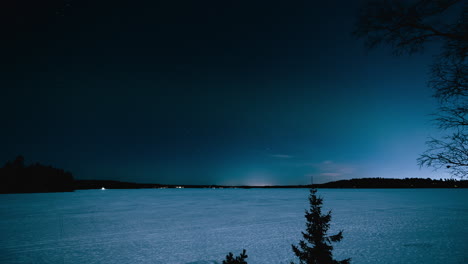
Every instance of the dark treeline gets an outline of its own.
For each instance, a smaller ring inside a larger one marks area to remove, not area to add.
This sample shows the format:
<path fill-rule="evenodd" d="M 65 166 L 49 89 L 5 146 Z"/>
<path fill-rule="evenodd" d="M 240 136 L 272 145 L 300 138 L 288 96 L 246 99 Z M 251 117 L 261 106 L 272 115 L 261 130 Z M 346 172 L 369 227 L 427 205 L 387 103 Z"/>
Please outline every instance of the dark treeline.
<path fill-rule="evenodd" d="M 468 180 L 443 179 L 439 180 L 430 179 L 414 178 L 397 179 L 391 178 L 362 178 L 358 179 L 342 180 L 320 184 L 304 185 L 251 186 L 234 186 L 212 185 L 175 185 L 151 184 L 124 182 L 109 180 L 74 180 L 71 173 L 51 166 L 47 166 L 37 163 L 32 164 L 27 167 L 24 163 L 24 157 L 19 156 L 13 161 L 8 161 L 0 170 L 0 193 L 23 193 L 46 192 L 64 192 L 87 189 L 100 189 L 103 187 L 106 189 L 130 189 L 153 188 L 210 188 L 214 189 L 231 188 L 242 188 L 246 189 L 255 188 L 355 188 L 468 188 Z"/>
<path fill-rule="evenodd" d="M 59 192 L 74 191 L 75 188 L 74 183 L 74 179 L 71 173 L 51 166 L 47 166 L 37 163 L 32 164 L 28 166 L 25 166 L 23 156 L 18 156 L 13 162 L 9 161 L 0 169 L 0 193 L 23 193 L 46 192 Z"/>
<path fill-rule="evenodd" d="M 403 179 L 385 178 L 363 178 L 359 179 L 342 180 L 321 184 L 314 185 L 314 187 L 321 188 L 468 188 L 468 180 L 442 179 L 439 180 L 427 178 L 428 179 L 418 178 L 407 178 Z"/>
<path fill-rule="evenodd" d="M 240 188 L 244 189 L 261 188 L 265 189 L 276 188 L 468 188 L 468 180 L 461 180 L 449 179 L 439 180 L 416 178 L 395 179 L 391 178 L 358 178 L 360 179 L 343 180 L 320 184 L 306 185 L 285 185 L 263 186 L 236 186 L 214 185 L 175 185 L 151 184 L 124 182 L 105 180 L 76 180 L 76 189 L 99 189 L 103 187 L 107 189 L 129 189 L 152 188 L 204 188 L 219 189 Z"/>
<path fill-rule="evenodd" d="M 134 183 L 132 182 L 125 182 L 110 180 L 75 180 L 75 187 L 77 190 L 92 189 L 99 189 L 103 188 L 110 189 L 132 189 L 153 188 L 160 188 L 168 186 L 157 184 Z M 175 188 L 175 186 L 170 186 L 171 188 Z"/>

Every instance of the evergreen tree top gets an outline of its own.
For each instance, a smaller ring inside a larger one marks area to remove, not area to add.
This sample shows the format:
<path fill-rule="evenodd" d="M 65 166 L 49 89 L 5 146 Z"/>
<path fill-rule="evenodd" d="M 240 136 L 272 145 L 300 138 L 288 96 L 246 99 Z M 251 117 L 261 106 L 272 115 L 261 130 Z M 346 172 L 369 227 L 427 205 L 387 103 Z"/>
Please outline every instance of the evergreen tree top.
<path fill-rule="evenodd" d="M 306 228 L 305 232 L 302 232 L 303 240 L 300 240 L 298 245 L 292 245 L 292 250 L 299 259 L 299 264 L 349 264 L 351 259 L 347 259 L 339 261 L 333 259 L 332 253 L 333 247 L 331 243 L 341 241 L 343 237 L 342 231 L 334 235 L 328 235 L 327 233 L 330 227 L 331 215 L 331 211 L 329 211 L 325 214 L 322 213 L 322 208 L 323 198 L 316 195 L 317 189 L 310 189 L 309 200 L 310 208 L 305 211 L 306 224 Z"/>

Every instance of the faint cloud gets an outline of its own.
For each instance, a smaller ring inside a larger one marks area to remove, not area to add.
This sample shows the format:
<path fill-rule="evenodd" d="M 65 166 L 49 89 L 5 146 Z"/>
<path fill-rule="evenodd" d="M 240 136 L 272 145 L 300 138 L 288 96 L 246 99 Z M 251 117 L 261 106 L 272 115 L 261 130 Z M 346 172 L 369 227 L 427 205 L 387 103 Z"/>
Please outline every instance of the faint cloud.
<path fill-rule="evenodd" d="M 343 174 L 351 174 L 355 172 L 356 170 L 357 169 L 353 167 L 349 167 L 343 166 L 345 167 L 342 167 L 338 170 Z"/>
<path fill-rule="evenodd" d="M 281 159 L 290 159 L 294 157 L 295 156 L 283 154 L 271 154 L 273 155 L 268 155 L 271 157 Z"/>
<path fill-rule="evenodd" d="M 316 176 L 337 177 L 344 177 L 351 176 L 356 172 L 356 168 L 354 166 L 347 164 L 336 163 L 333 161 L 329 160 L 325 160 L 325 161 L 318 163 L 311 163 L 310 166 L 314 167 L 317 171 L 317 173 L 311 174 L 308 175 L 312 176 Z"/>
<path fill-rule="evenodd" d="M 340 176 L 343 174 L 339 173 L 328 172 L 326 173 L 320 173 L 321 176 L 331 176 L 333 177 Z"/>

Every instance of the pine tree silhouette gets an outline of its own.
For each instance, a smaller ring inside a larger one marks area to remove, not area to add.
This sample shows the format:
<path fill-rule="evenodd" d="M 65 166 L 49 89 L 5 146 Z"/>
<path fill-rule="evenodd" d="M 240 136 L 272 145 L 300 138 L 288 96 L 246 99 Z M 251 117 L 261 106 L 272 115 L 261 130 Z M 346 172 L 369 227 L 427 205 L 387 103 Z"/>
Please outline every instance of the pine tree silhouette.
<path fill-rule="evenodd" d="M 244 248 L 243 251 L 239 256 L 234 257 L 232 252 L 228 252 L 230 253 L 226 256 L 226 260 L 223 260 L 222 264 L 246 264 L 248 263 L 244 260 L 249 256 L 246 255 L 246 251 Z"/>
<path fill-rule="evenodd" d="M 338 242 L 342 240 L 342 231 L 335 235 L 328 236 L 327 232 L 330 226 L 329 222 L 331 221 L 331 210 L 326 214 L 322 214 L 322 205 L 323 199 L 316 196 L 317 189 L 311 189 L 309 197 L 310 209 L 305 211 L 306 225 L 306 232 L 302 232 L 304 240 L 301 239 L 298 246 L 292 245 L 292 249 L 296 256 L 299 258 L 300 264 L 350 264 L 350 258 L 339 261 L 333 259 L 332 253 L 333 247 L 330 243 L 334 242 Z"/>

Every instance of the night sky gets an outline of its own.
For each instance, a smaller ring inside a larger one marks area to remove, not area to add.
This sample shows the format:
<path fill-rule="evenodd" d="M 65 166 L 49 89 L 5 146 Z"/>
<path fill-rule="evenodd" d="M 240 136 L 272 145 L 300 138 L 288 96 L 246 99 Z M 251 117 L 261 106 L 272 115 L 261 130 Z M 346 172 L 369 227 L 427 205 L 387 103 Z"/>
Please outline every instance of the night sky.
<path fill-rule="evenodd" d="M 437 103 L 427 85 L 431 62 L 437 50 L 437 45 L 430 46 L 423 54 L 395 57 L 388 46 L 369 51 L 351 34 L 362 1 L 178 1 L 108 1 L 48 0 L 41 4 L 25 0 L 1 5 L 6 27 L 1 38 L 0 115 L 0 162 L 5 162 L 20 154 L 24 155 L 27 162 L 39 162 L 70 170 L 77 179 L 103 179 L 170 184 L 308 184 L 312 175 L 315 183 L 357 177 L 407 177 L 440 178 L 448 175 L 417 167 L 416 159 L 425 149 L 426 137 L 440 133 L 432 123 L 430 114 L 436 111 Z"/>

